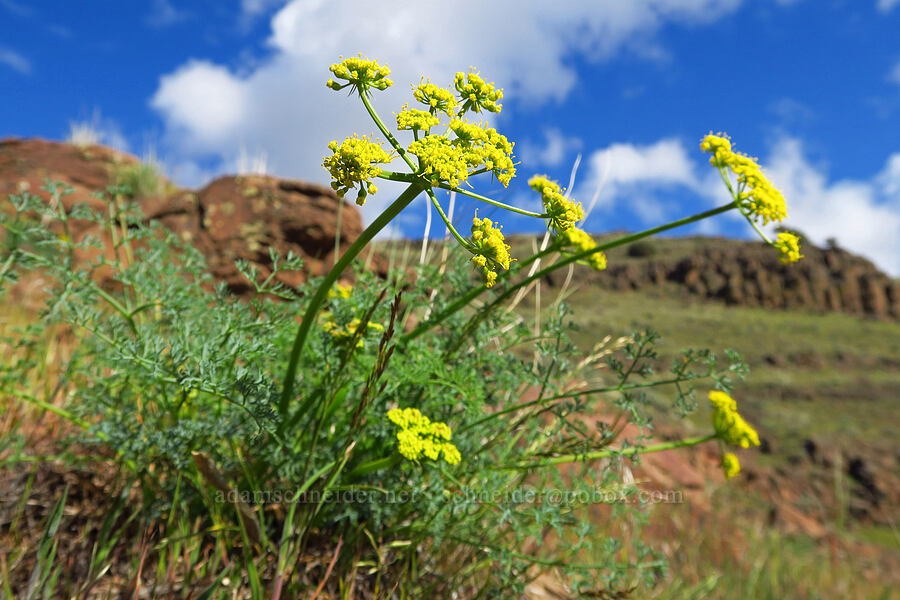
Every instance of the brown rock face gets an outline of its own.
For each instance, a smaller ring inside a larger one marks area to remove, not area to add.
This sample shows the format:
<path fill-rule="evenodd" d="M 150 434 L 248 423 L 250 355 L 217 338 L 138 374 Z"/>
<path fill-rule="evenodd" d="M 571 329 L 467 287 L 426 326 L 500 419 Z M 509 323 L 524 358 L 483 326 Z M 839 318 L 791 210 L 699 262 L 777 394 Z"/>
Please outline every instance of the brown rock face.
<path fill-rule="evenodd" d="M 75 192 L 64 199 L 65 206 L 69 208 L 75 204 L 87 204 L 96 209 L 101 209 L 106 205 L 103 201 L 90 197 L 92 193 L 102 191 L 113 182 L 116 170 L 123 166 L 136 165 L 140 162 L 136 157 L 99 145 L 80 147 L 74 145 L 37 139 L 23 139 L 10 138 L 0 140 L 0 193 L 5 198 L 8 194 L 28 191 L 43 196 L 47 194 L 40 189 L 48 179 L 71 185 Z"/>
<path fill-rule="evenodd" d="M 322 275 L 333 264 L 339 199 L 331 189 L 313 184 L 264 176 L 230 176 L 216 179 L 199 191 L 181 190 L 161 178 L 160 193 L 139 198 L 145 216 L 156 220 L 195 246 L 205 255 L 210 271 L 237 293 L 245 292 L 251 287 L 235 267 L 235 259 L 246 259 L 257 267 L 262 277 L 269 276 L 272 267 L 268 249 L 273 248 L 283 255 L 291 251 L 305 259 L 304 273 L 283 273 L 278 277 L 288 286 L 297 286 L 309 275 Z M 67 211 L 75 204 L 85 203 L 97 210 L 105 209 L 106 201 L 90 196 L 112 184 L 121 168 L 141 164 L 136 157 L 101 146 L 80 147 L 69 144 L 42 140 L 0 139 L 0 192 L 3 196 L 28 191 L 49 200 L 50 194 L 40 189 L 47 178 L 73 186 L 75 192 L 63 199 Z M 363 230 L 357 207 L 345 202 L 341 212 L 341 250 L 345 251 Z M 92 223 L 75 223 L 74 237 L 77 241 L 89 232 L 104 237 L 106 231 L 95 231 Z M 94 256 L 84 256 L 82 260 L 92 260 Z"/>
<path fill-rule="evenodd" d="M 218 178 L 196 193 L 182 192 L 174 196 L 148 216 L 158 219 L 166 226 L 194 244 L 206 257 L 210 270 L 216 278 L 225 281 L 234 292 L 241 293 L 249 289 L 249 284 L 235 267 L 235 259 L 245 259 L 257 266 L 264 278 L 271 272 L 270 247 L 284 255 L 291 251 L 305 259 L 305 273 L 283 273 L 278 276 L 285 285 L 296 286 L 303 282 L 306 274 L 322 275 L 333 265 L 339 200 L 332 190 L 318 185 L 263 176 L 229 177 Z M 361 217 L 355 207 L 344 202 L 341 221 L 341 250 L 345 251 L 362 231 Z"/>
<path fill-rule="evenodd" d="M 900 318 L 900 283 L 881 272 L 869 261 L 839 248 L 822 249 L 806 244 L 803 249 L 804 259 L 797 263 L 785 265 L 780 262 L 772 249 L 761 243 L 708 238 L 691 240 L 694 249 L 686 256 L 674 257 L 662 255 L 637 258 L 611 257 L 609 269 L 600 273 L 576 269 L 575 278 L 584 282 L 618 290 L 642 289 L 656 286 L 734 305 L 757 306 L 776 309 L 795 308 L 869 315 L 879 318 Z"/>

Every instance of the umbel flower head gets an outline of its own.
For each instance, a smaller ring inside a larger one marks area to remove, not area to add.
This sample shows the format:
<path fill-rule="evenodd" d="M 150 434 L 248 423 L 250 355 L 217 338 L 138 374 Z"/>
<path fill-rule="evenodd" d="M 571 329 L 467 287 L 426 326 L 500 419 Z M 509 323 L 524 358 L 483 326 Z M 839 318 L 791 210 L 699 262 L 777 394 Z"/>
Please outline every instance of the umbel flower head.
<path fill-rule="evenodd" d="M 573 226 L 563 231 L 557 236 L 562 248 L 572 250 L 577 254 L 596 248 L 597 244 L 589 234 L 582 230 Z M 587 257 L 584 260 L 590 267 L 598 271 L 606 269 L 607 265 L 607 259 L 605 253 L 601 251 L 597 251 Z"/>
<path fill-rule="evenodd" d="M 804 256 L 800 253 L 799 237 L 788 232 L 778 233 L 777 240 L 772 244 L 779 252 L 779 259 L 782 263 L 787 264 L 797 261 Z"/>
<path fill-rule="evenodd" d="M 416 101 L 428 106 L 429 112 L 434 115 L 438 112 L 444 112 L 448 116 L 452 116 L 457 105 L 457 101 L 453 93 L 449 90 L 430 83 L 427 79 L 425 82 L 414 88 L 413 95 Z"/>
<path fill-rule="evenodd" d="M 565 197 L 559 184 L 542 175 L 535 175 L 528 182 L 531 188 L 541 193 L 544 209 L 548 219 L 548 227 L 558 235 L 572 227 L 579 221 L 584 220 L 584 212 L 581 203 L 574 203 Z"/>
<path fill-rule="evenodd" d="M 485 286 L 492 287 L 497 279 L 496 265 L 505 270 L 509 269 L 511 260 L 509 252 L 510 247 L 506 243 L 500 227 L 487 218 L 480 219 L 476 216 L 473 220 L 470 242 L 474 249 L 473 263 L 482 269 Z"/>
<path fill-rule="evenodd" d="M 328 146 L 333 154 L 324 158 L 323 165 L 329 172 L 333 180 L 331 184 L 332 188 L 342 197 L 351 189 L 355 187 L 359 188 L 356 204 L 363 205 L 368 194 L 374 194 L 378 189 L 371 180 L 382 172 L 378 164 L 387 164 L 394 158 L 377 143 L 370 142 L 366 136 L 359 138 L 355 136 L 345 140 L 340 144 L 333 140 Z"/>
<path fill-rule="evenodd" d="M 416 109 L 409 109 L 408 105 L 404 105 L 402 110 L 396 117 L 398 130 L 415 130 L 427 132 L 433 127 L 439 124 L 440 120 L 430 112 Z"/>
<path fill-rule="evenodd" d="M 468 73 L 456 72 L 454 84 L 462 104 L 461 113 L 466 111 L 479 112 L 483 109 L 498 114 L 503 106 L 496 102 L 503 98 L 503 89 L 495 89 L 494 83 L 487 83 L 476 73 Z"/>
<path fill-rule="evenodd" d="M 787 217 L 786 205 L 783 195 L 764 174 L 756 159 L 732 151 L 730 139 L 724 134 L 717 135 L 709 133 L 700 144 L 701 150 L 711 154 L 710 163 L 717 168 L 731 170 L 738 178 L 737 199 L 746 214 L 765 225 L 773 221 L 781 221 Z"/>
<path fill-rule="evenodd" d="M 347 83 L 340 83 L 330 78 L 326 83 L 327 87 L 337 91 L 352 85 L 361 94 L 368 94 L 371 88 L 384 90 L 394 84 L 389 78 L 390 70 L 387 66 L 381 66 L 376 61 L 363 58 L 361 54 L 356 57 L 344 59 L 339 63 L 332 64 L 329 69 L 337 79 L 345 80 Z"/>
<path fill-rule="evenodd" d="M 493 128 L 488 128 L 458 118 L 451 120 L 449 128 L 458 136 L 452 143 L 462 150 L 468 167 L 476 169 L 483 166 L 486 170 L 491 171 L 504 186 L 508 187 L 509 182 L 515 175 L 516 170 L 512 158 L 514 143 L 509 142 L 507 138 L 499 133 Z"/>
<path fill-rule="evenodd" d="M 455 187 L 468 178 L 468 164 L 463 150 L 456 146 L 446 136 L 429 135 L 410 144 L 407 149 L 409 153 L 418 157 L 422 173 L 436 183 L 444 181 Z"/>
<path fill-rule="evenodd" d="M 396 435 L 398 443 L 398 452 L 409 460 L 417 462 L 423 458 L 435 461 L 442 457 L 444 461 L 451 465 L 458 464 L 461 460 L 461 456 L 455 445 L 451 443 L 452 432 L 449 426 L 442 422 L 433 422 L 416 408 L 397 409 L 388 410 L 387 419 L 399 428 Z"/>
<path fill-rule="evenodd" d="M 718 437 L 727 444 L 746 448 L 760 445 L 758 434 L 755 429 L 746 422 L 737 411 L 736 402 L 728 395 L 722 391 L 714 390 L 709 392 L 709 400 L 713 407 L 712 418 L 715 431 Z"/>

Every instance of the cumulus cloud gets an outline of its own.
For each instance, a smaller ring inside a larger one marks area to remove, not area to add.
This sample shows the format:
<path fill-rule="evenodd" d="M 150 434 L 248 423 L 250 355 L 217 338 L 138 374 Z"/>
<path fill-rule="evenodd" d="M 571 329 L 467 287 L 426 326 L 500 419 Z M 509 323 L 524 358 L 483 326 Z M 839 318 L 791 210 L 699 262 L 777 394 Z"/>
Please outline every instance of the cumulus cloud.
<path fill-rule="evenodd" d="M 700 171 L 682 141 L 675 139 L 663 139 L 651 144 L 638 145 L 627 143 L 616 143 L 591 153 L 587 160 L 588 176 L 582 190 L 598 190 L 597 207 L 602 210 L 613 210 L 621 199 L 629 198 L 629 205 L 644 222 L 658 221 L 658 217 L 666 212 L 654 199 L 654 195 L 667 190 L 687 190 L 693 194 L 712 199 L 727 200 L 727 196 L 721 195 L 715 181 L 710 178 L 708 170 Z M 646 202 L 632 201 L 639 196 Z M 651 204 L 652 208 L 645 208 L 642 204 Z"/>
<path fill-rule="evenodd" d="M 889 12 L 900 3 L 900 0 L 878 0 L 877 4 L 877 8 L 880 12 L 885 13 Z"/>
<path fill-rule="evenodd" d="M 151 101 L 151 106 L 162 114 L 169 129 L 167 134 L 177 136 L 180 143 L 185 151 L 210 151 L 220 145 L 232 143 L 235 133 L 245 126 L 248 115 L 247 86 L 225 68 L 206 61 L 191 61 L 174 72 L 161 78 L 159 88 Z"/>
<path fill-rule="evenodd" d="M 392 0 L 380 3 L 376 13 L 358 0 L 292 0 L 279 9 L 271 18 L 270 56 L 247 72 L 238 73 L 225 66 L 195 59 L 162 77 L 150 103 L 164 119 L 163 141 L 171 155 L 188 161 L 201 157 L 219 156 L 222 165 L 233 164 L 241 148 L 258 148 L 267 154 L 270 171 L 277 175 L 325 181 L 321 161 L 328 142 L 351 133 L 370 134 L 375 130 L 356 100 L 326 89 L 327 66 L 339 56 L 365 52 L 390 64 L 395 87 L 376 97 L 376 107 L 386 121 L 409 99 L 409 84 L 423 74 L 437 84 L 448 84 L 453 73 L 476 65 L 484 76 L 506 88 L 507 96 L 534 103 L 563 100 L 576 84 L 576 73 L 570 58 L 577 55 L 588 61 L 604 61 L 623 49 L 637 51 L 634 39 L 649 40 L 664 23 L 708 23 L 736 9 L 741 0 L 635 0 L 628 2 L 598 2 L 594 0 L 550 4 L 542 0 L 521 0 L 515 3 L 463 0 L 453 3 L 411 3 Z M 244 14 L 257 14 L 279 4 L 274 0 L 243 0 Z M 373 214 L 380 206 L 377 195 L 364 207 L 364 218 Z"/>
<path fill-rule="evenodd" d="M 806 155 L 800 139 L 783 137 L 773 145 L 774 150 L 763 163 L 767 174 L 787 198 L 789 218 L 783 223 L 788 229 L 796 228 L 818 245 L 824 245 L 828 238 L 836 238 L 843 247 L 867 257 L 883 270 L 895 276 L 900 275 L 900 152 L 890 155 L 882 169 L 867 180 L 830 180 L 825 169 L 812 163 Z M 716 172 L 708 167 L 702 157 L 689 154 L 681 141 L 665 139 L 649 145 L 617 143 L 591 153 L 588 159 L 589 172 L 585 189 L 591 190 L 600 187 L 598 207 L 607 211 L 618 210 L 626 206 L 647 224 L 655 224 L 673 216 L 660 199 L 664 194 L 681 190 L 707 202 L 710 206 L 722 204 L 730 199 Z M 700 229 L 704 233 L 717 233 L 721 230 L 715 220 Z M 740 219 L 737 211 L 725 214 Z M 753 235 L 748 225 L 746 234 Z"/>
<path fill-rule="evenodd" d="M 884 168 L 870 180 L 847 180 L 830 181 L 823 169 L 816 168 L 805 155 L 801 141 L 794 138 L 785 138 L 779 142 L 769 160 L 769 176 L 776 182 L 788 200 L 789 217 L 787 227 L 795 226 L 818 244 L 823 244 L 829 238 L 836 238 L 842 247 L 866 256 L 882 269 L 895 276 L 900 275 L 900 152 L 889 157 Z"/>

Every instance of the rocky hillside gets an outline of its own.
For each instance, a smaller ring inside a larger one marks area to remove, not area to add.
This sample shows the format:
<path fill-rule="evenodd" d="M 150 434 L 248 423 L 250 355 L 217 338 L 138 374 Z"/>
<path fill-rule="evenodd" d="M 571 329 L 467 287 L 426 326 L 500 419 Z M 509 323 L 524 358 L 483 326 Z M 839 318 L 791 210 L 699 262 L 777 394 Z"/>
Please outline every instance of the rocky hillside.
<path fill-rule="evenodd" d="M 203 252 L 213 274 L 238 294 L 246 290 L 248 285 L 233 265 L 236 259 L 248 259 L 266 277 L 271 266 L 267 248 L 272 247 L 282 253 L 292 251 L 305 259 L 307 273 L 322 274 L 333 262 L 339 198 L 328 187 L 267 176 L 221 176 L 199 190 L 181 190 L 140 163 L 137 158 L 99 145 L 82 147 L 42 139 L 0 139 L 0 196 L 26 190 L 46 196 L 40 189 L 48 178 L 70 184 L 76 192 L 66 198 L 66 206 L 84 202 L 102 210 L 104 203 L 90 194 L 111 184 L 126 182 L 136 188 L 145 214 L 162 222 Z M 648 240 L 611 254 L 609 270 L 601 273 L 576 268 L 574 281 L 615 290 L 658 289 L 663 293 L 688 294 L 736 305 L 835 311 L 893 319 L 900 318 L 900 281 L 890 279 L 866 260 L 834 246 L 824 250 L 805 244 L 805 259 L 793 265 L 781 265 L 774 252 L 760 243 L 710 238 Z M 342 213 L 341 246 L 344 250 L 362 231 L 362 221 L 355 206 L 345 202 Z M 305 274 L 284 273 L 281 280 L 290 287 L 301 283 Z M 567 274 L 559 273 L 548 278 L 549 285 L 560 284 Z M 520 235 L 514 244 L 527 242 Z M 87 228 L 75 233 L 84 236 Z"/>
<path fill-rule="evenodd" d="M 821 312 L 841 312 L 890 319 L 900 319 L 900 280 L 892 279 L 880 271 L 869 261 L 834 245 L 826 250 L 805 243 L 803 247 L 804 259 L 788 266 L 780 263 L 775 252 L 761 242 L 731 240 L 723 238 L 693 237 L 689 238 L 663 238 L 644 241 L 610 254 L 609 268 L 601 273 L 577 268 L 573 274 L 574 281 L 613 290 L 652 290 L 675 295 L 685 294 L 735 305 L 784 309 L 805 309 Z M 566 279 L 566 272 L 554 274 L 546 283 L 557 285 Z"/>
<path fill-rule="evenodd" d="M 128 183 L 135 189 L 145 215 L 159 221 L 203 252 L 215 277 L 226 282 L 233 291 L 240 293 L 247 288 L 247 283 L 234 266 L 235 260 L 244 258 L 257 266 L 264 278 L 270 273 L 271 263 L 267 249 L 271 247 L 283 254 L 292 251 L 304 258 L 307 273 L 322 274 L 333 264 L 339 198 L 329 188 L 299 181 L 262 176 L 229 176 L 217 178 L 198 191 L 179 189 L 135 157 L 98 145 L 84 147 L 37 139 L 0 139 L 0 196 L 28 191 L 49 199 L 49 193 L 40 189 L 48 179 L 70 185 L 75 192 L 63 198 L 66 208 L 78 203 L 86 203 L 96 209 L 106 210 L 105 201 L 90 195 L 115 183 Z M 344 251 L 362 232 L 361 218 L 355 206 L 344 202 L 341 220 L 341 247 Z M 73 235 L 78 239 L 89 233 L 103 237 L 105 232 L 93 231 L 91 223 L 76 223 Z M 279 275 L 285 284 L 295 286 L 302 282 L 304 273 L 284 273 Z"/>

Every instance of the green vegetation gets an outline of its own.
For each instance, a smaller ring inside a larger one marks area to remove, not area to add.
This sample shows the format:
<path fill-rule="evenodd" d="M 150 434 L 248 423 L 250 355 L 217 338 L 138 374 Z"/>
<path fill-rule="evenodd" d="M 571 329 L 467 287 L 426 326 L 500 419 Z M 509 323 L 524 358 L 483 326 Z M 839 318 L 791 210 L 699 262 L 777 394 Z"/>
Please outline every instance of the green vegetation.
<path fill-rule="evenodd" d="M 732 151 L 728 137 L 708 135 L 701 145 L 731 193 L 730 203 L 644 231 L 599 242 L 576 227 L 584 209 L 544 175 L 528 180 L 543 201 L 540 213 L 508 206 L 459 186 L 485 173 L 506 185 L 515 174 L 511 143 L 494 129 L 465 120 L 466 113 L 499 112 L 503 92 L 474 73 L 457 73 L 451 90 L 422 82 L 413 94 L 428 110 L 403 109 L 396 124 L 414 140 L 403 147 L 376 113 L 369 96 L 392 85 L 387 68 L 360 56 L 332 65 L 328 88 L 355 93 L 392 149 L 364 137 L 332 142 L 323 163 L 339 195 L 355 190 L 359 204 L 378 191 L 374 178 L 405 182 L 406 188 L 352 243 L 327 274 L 287 290 L 275 275 L 304 267 L 297 256 L 270 251 L 271 270 L 265 277 L 247 261 L 236 265 L 251 286 L 247 298 L 236 298 L 208 275 L 201 253 L 141 215 L 137 199 L 158 192 L 159 178 L 147 164 L 124 168 L 104 197 L 106 210 L 66 206 L 67 187 L 48 182 L 49 202 L 28 193 L 9 197 L 14 210 L 0 212 L 5 237 L 0 252 L 0 292 L 38 276 L 46 289 L 38 320 L 26 316 L 0 340 L 6 360 L 0 367 L 0 400 L 9 409 L 0 434 L 0 462 L 13 468 L 7 487 L 15 492 L 0 507 L 0 590 L 5 597 L 42 597 L 357 598 L 523 597 L 532 582 L 553 580 L 571 597 L 621 597 L 655 591 L 701 593 L 717 574 L 666 580 L 663 554 L 682 532 L 672 529 L 647 544 L 653 498 L 631 471 L 667 452 L 706 452 L 718 476 L 734 477 L 740 469 L 734 450 L 761 444 L 756 430 L 737 410 L 768 423 L 761 406 L 728 395 L 748 371 L 734 343 L 765 337 L 767 322 L 730 312 L 733 329 L 686 311 L 677 324 L 628 297 L 617 315 L 613 303 L 566 289 L 552 301 L 540 294 L 543 279 L 562 268 L 606 269 L 606 252 L 735 209 L 755 227 L 784 218 L 785 200 L 752 159 Z M 356 259 L 377 234 L 424 192 L 453 236 L 454 249 L 435 260 L 376 276 Z M 497 222 L 475 216 L 467 238 L 452 226 L 433 190 L 446 189 L 546 222 L 549 242 L 541 251 L 514 259 Z M 786 573 L 811 561 L 801 560 L 728 567 L 722 581 L 734 581 L 747 596 L 791 592 Z M 672 325 L 674 341 L 692 345 L 704 328 L 715 334 L 714 351 L 659 345 L 658 325 Z M 798 260 L 796 238 L 782 234 L 774 242 L 758 231 L 784 262 Z M 681 433 L 653 441 L 657 421 L 679 423 L 699 407 L 706 416 L 681 425 Z M 850 511 L 846 482 L 835 475 L 839 531 Z M 76 221 L 108 233 L 106 248 L 92 235 L 74 242 L 70 226 Z M 451 119 L 444 134 L 430 134 L 440 112 Z M 381 169 L 398 156 L 410 172 Z M 770 553 L 781 540 L 775 536 L 756 543 Z M 49 436 L 45 414 L 63 429 Z M 793 324 L 794 334 L 809 334 L 810 324 Z M 776 358 L 793 349 L 773 342 Z M 732 502 L 736 521 L 743 505 Z"/>

